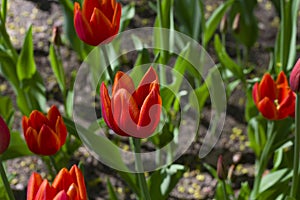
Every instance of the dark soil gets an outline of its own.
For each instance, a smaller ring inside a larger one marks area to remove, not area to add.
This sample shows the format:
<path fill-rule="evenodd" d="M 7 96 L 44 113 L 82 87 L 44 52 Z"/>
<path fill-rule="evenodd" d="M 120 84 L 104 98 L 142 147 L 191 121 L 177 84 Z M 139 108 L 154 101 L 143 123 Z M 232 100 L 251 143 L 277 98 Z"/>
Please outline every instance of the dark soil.
<path fill-rule="evenodd" d="M 248 181 L 250 185 L 252 184 L 254 169 L 254 154 L 248 146 L 247 132 L 244 117 L 245 94 L 238 87 L 228 99 L 226 122 L 221 137 L 212 152 L 202 160 L 199 159 L 198 154 L 202 143 L 203 137 L 207 130 L 207 126 L 210 120 L 210 106 L 206 106 L 202 114 L 201 132 L 200 137 L 196 139 L 184 155 L 179 158 L 176 163 L 184 164 L 189 169 L 172 192 L 169 199 L 212 199 L 214 195 L 214 190 L 217 180 L 213 178 L 203 166 L 204 162 L 216 167 L 217 158 L 221 154 L 224 156 L 228 166 L 233 164 L 232 157 L 241 155 L 241 159 L 236 164 L 236 169 L 234 175 L 234 185 L 235 189 L 239 188 L 241 182 Z M 44 0 L 40 1 L 14 0 L 9 0 L 9 4 L 8 21 L 7 26 L 11 38 L 16 48 L 20 49 L 27 28 L 32 25 L 33 29 L 35 56 L 37 66 L 45 81 L 49 100 L 48 105 L 54 103 L 60 105 L 60 99 L 57 95 L 58 88 L 48 60 L 48 52 L 51 36 L 53 26 L 62 26 L 63 22 L 62 12 L 57 1 L 50 1 Z M 85 167 L 85 174 L 88 191 L 90 199 L 108 199 L 108 194 L 106 188 L 106 182 L 108 178 L 113 184 L 121 199 L 136 199 L 131 194 L 126 184 L 114 170 L 104 165 L 91 156 L 85 148 L 81 146 L 72 159 L 72 163 L 83 162 Z M 274 45 L 274 41 L 276 36 L 278 25 L 278 19 L 270 1 L 264 0 L 260 0 L 256 10 L 256 14 L 259 24 L 259 40 L 251 50 L 249 59 L 251 65 L 255 66 L 255 70 L 259 75 L 267 68 L 269 60 L 269 53 L 267 49 Z M 47 178 L 47 169 L 38 157 L 32 156 L 33 157 L 20 158 L 7 161 L 7 172 L 15 176 L 10 182 L 16 193 L 19 199 L 25 199 L 25 192 L 28 179 L 30 175 L 33 171 L 37 171 Z M 152 26 L 155 18 L 155 13 L 149 6 L 148 1 L 144 0 L 136 1 L 136 15 L 130 24 L 130 28 Z M 67 47 L 62 47 L 62 53 L 65 69 L 68 73 L 79 68 L 80 64 L 75 54 Z M 10 86 L 0 76 L 0 82 L 1 94 L 13 96 Z M 208 16 L 222 1 L 218 0 L 211 1 L 206 0 L 205 3 Z M 229 41 L 228 46 L 229 51 L 234 45 L 234 41 Z M 209 53 L 215 58 L 212 47 L 209 47 Z M 15 129 L 20 130 L 20 123 L 16 121 Z M 20 119 L 20 113 L 16 112 L 16 120 Z M 129 3 L 129 0 L 123 0 L 123 4 Z"/>

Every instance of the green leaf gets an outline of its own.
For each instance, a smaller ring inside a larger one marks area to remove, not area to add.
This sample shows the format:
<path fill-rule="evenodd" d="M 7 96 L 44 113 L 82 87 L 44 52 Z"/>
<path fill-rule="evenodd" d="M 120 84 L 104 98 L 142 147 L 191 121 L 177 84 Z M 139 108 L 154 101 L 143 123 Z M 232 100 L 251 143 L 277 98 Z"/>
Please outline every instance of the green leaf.
<path fill-rule="evenodd" d="M 31 25 L 26 34 L 22 48 L 20 55 L 18 59 L 17 66 L 17 71 L 18 79 L 20 80 L 29 79 L 34 75 L 36 71 L 36 67 L 34 59 L 34 53 L 32 37 L 32 28 Z"/>
<path fill-rule="evenodd" d="M 7 96 L 0 96 L 0 114 L 6 122 L 9 125 L 7 126 L 11 126 L 13 122 L 14 114 L 14 110 L 11 98 Z"/>
<path fill-rule="evenodd" d="M 64 70 L 61 59 L 57 55 L 55 47 L 51 44 L 49 50 L 49 58 L 51 66 L 52 69 L 56 78 L 60 88 L 63 93 L 66 91 L 66 87 L 65 83 L 66 83 Z"/>
<path fill-rule="evenodd" d="M 20 133 L 15 131 L 12 131 L 11 133 L 11 137 L 9 146 L 7 150 L 1 155 L 1 159 L 4 160 L 12 159 L 15 158 L 23 156 L 26 156 L 33 155 L 29 149 L 28 149 L 27 145 L 23 139 L 22 138 Z"/>
<path fill-rule="evenodd" d="M 106 185 L 109 195 L 109 200 L 118 200 L 116 193 L 108 177 L 107 180 L 107 185 Z"/>
<path fill-rule="evenodd" d="M 121 177 L 121 178 L 125 180 L 125 181 L 134 193 L 138 195 L 136 196 L 140 196 L 140 188 L 138 187 L 137 176 L 134 174 L 121 171 L 118 171 L 118 173 Z"/>
<path fill-rule="evenodd" d="M 177 184 L 180 179 L 183 175 L 183 174 L 186 170 L 186 168 L 182 165 L 176 164 L 174 164 L 168 167 L 164 168 L 163 168 L 152 173 L 148 181 L 149 186 L 149 190 L 151 197 L 151 199 L 156 199 L 163 200 L 168 198 L 169 194 Z"/>
<path fill-rule="evenodd" d="M 248 182 L 245 182 L 241 184 L 241 188 L 239 192 L 239 194 L 237 200 L 244 200 L 249 199 L 250 195 L 251 192 L 249 187 Z"/>
<path fill-rule="evenodd" d="M 221 4 L 212 14 L 210 18 L 207 21 L 205 27 L 205 31 L 203 34 L 203 46 L 206 47 L 210 39 L 211 39 L 217 28 L 218 27 L 221 20 L 228 8 L 233 4 L 234 0 L 230 0 L 226 2 Z"/>
<path fill-rule="evenodd" d="M 235 76 L 243 82 L 245 82 L 245 79 L 242 67 L 236 64 L 230 57 L 227 53 L 225 48 L 222 44 L 220 39 L 218 35 L 215 36 L 214 45 L 215 49 L 218 57 L 223 66 L 230 70 Z"/>
<path fill-rule="evenodd" d="M 266 142 L 266 138 L 267 134 L 266 135 L 267 127 L 267 120 L 260 116 L 250 119 L 249 121 L 248 128 L 248 135 L 250 144 L 249 145 L 254 151 L 257 157 L 260 157 L 263 148 Z"/>
<path fill-rule="evenodd" d="M 123 32 L 129 24 L 131 19 L 135 16 L 135 4 L 136 3 L 132 2 L 131 3 L 127 5 L 122 7 L 122 14 L 120 24 L 120 32 Z"/>

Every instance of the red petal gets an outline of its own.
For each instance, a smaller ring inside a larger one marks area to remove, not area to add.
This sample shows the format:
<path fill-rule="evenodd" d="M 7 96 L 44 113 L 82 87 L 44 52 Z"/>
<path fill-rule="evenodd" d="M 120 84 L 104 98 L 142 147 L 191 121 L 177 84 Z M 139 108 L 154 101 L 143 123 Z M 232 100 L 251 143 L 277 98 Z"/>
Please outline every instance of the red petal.
<path fill-rule="evenodd" d="M 8 148 L 10 141 L 10 132 L 5 122 L 0 115 L 0 154 L 1 154 Z"/>
<path fill-rule="evenodd" d="M 295 111 L 295 103 L 296 97 L 293 91 L 290 90 L 288 93 L 288 94 L 285 99 L 284 98 L 282 102 L 280 102 L 278 113 L 279 114 L 278 119 L 283 119 L 289 116 L 293 115 L 293 114 Z"/>
<path fill-rule="evenodd" d="M 114 96 L 117 91 L 122 88 L 123 89 L 127 90 L 129 93 L 130 94 L 132 95 L 135 89 L 134 84 L 130 76 L 129 76 L 125 73 L 120 71 L 119 70 L 115 76 L 114 81 L 114 82 L 112 90 L 112 96 Z"/>
<path fill-rule="evenodd" d="M 39 188 L 43 181 L 43 180 L 39 173 L 33 172 L 29 179 L 27 189 L 27 200 L 34 200 L 37 193 L 39 189 Z"/>
<path fill-rule="evenodd" d="M 86 18 L 89 22 L 94 11 L 94 8 L 98 8 L 99 9 L 101 7 L 100 2 L 100 0 L 84 0 L 83 5 L 83 7 L 82 12 L 85 18 Z"/>
<path fill-rule="evenodd" d="M 272 120 L 277 119 L 277 110 L 275 105 L 273 101 L 272 101 L 267 97 L 265 97 L 265 98 L 261 100 L 258 104 L 258 108 L 259 110 L 265 118 Z"/>
<path fill-rule="evenodd" d="M 79 4 L 76 2 L 75 1 L 74 8 L 74 26 L 77 34 L 80 39 L 86 43 L 92 45 L 96 46 L 97 45 L 93 39 L 93 32 L 91 27 L 87 19 L 84 17 L 79 9 Z"/>
<path fill-rule="evenodd" d="M 100 89 L 100 96 L 102 116 L 104 120 L 110 129 L 111 128 L 112 128 L 114 124 L 112 113 L 111 106 L 111 101 L 109 96 L 108 91 L 105 84 L 103 83 L 102 82 Z"/>
<path fill-rule="evenodd" d="M 71 184 L 67 192 L 67 196 L 68 195 L 70 199 L 75 200 L 81 200 L 80 196 L 79 195 L 78 188 L 74 183 L 72 184 Z"/>
<path fill-rule="evenodd" d="M 118 3 L 117 2 L 116 7 L 114 11 L 113 20 L 112 18 L 112 23 L 114 30 L 114 35 L 118 33 L 119 30 L 122 12 L 122 8 L 120 3 Z"/>
<path fill-rule="evenodd" d="M 155 71 L 152 67 L 150 67 L 140 82 L 140 83 L 137 89 L 133 95 L 139 107 L 139 109 L 142 105 L 145 99 L 148 95 L 150 91 L 153 88 L 150 88 L 151 84 L 152 83 L 154 82 L 158 84 L 158 77 Z"/>
<path fill-rule="evenodd" d="M 29 125 L 28 124 L 28 118 L 25 116 L 23 116 L 22 119 L 22 123 L 23 133 L 25 134 L 27 130 Z"/>
<path fill-rule="evenodd" d="M 38 135 L 38 139 L 37 137 L 39 151 L 41 155 L 54 155 L 60 148 L 60 142 L 59 138 L 55 132 L 50 128 L 46 125 L 44 125 L 41 129 Z"/>
<path fill-rule="evenodd" d="M 127 134 L 131 135 L 135 133 L 137 129 L 137 123 L 139 114 L 139 110 L 137 105 L 130 93 L 125 89 L 118 89 L 116 93 L 112 98 L 112 111 L 114 120 L 116 124 L 117 125 L 113 128 L 117 127 Z M 115 132 L 122 135 L 122 134 L 119 130 L 115 129 L 113 129 Z"/>
<path fill-rule="evenodd" d="M 285 85 L 283 86 L 288 87 L 288 83 L 287 78 L 283 71 L 281 71 L 278 76 L 276 81 L 276 85 Z"/>
<path fill-rule="evenodd" d="M 40 186 L 38 191 L 35 197 L 35 200 L 49 200 L 54 198 L 56 194 L 56 190 L 50 186 L 47 180 L 44 180 Z"/>
<path fill-rule="evenodd" d="M 56 133 L 58 136 L 60 143 L 60 147 L 64 145 L 66 141 L 67 133 L 67 129 L 64 123 L 62 118 L 60 117 L 58 117 L 57 120 L 55 127 Z"/>
<path fill-rule="evenodd" d="M 55 196 L 53 200 L 70 200 L 68 199 L 73 200 L 74 200 L 76 199 L 69 198 L 67 194 L 63 189 L 62 191 L 61 191 Z"/>
<path fill-rule="evenodd" d="M 53 105 L 49 110 L 47 114 L 47 117 L 50 123 L 50 127 L 54 130 L 55 130 L 56 124 L 58 117 L 61 117 L 61 115 L 59 111 L 55 105 Z"/>
<path fill-rule="evenodd" d="M 146 98 L 142 106 L 138 123 L 138 135 L 133 135 L 136 137 L 142 138 L 149 137 L 154 131 L 159 123 L 160 119 L 162 101 L 158 91 L 154 88 L 151 92 Z"/>
<path fill-rule="evenodd" d="M 73 178 L 73 180 L 77 186 L 78 187 L 79 195 L 82 200 L 86 200 L 87 199 L 86 188 L 83 175 L 82 174 L 82 173 L 79 168 L 75 165 L 74 164 L 70 170 L 70 173 Z"/>
<path fill-rule="evenodd" d="M 252 96 L 255 103 L 257 105 L 259 102 L 260 101 L 258 89 L 259 84 L 257 83 L 255 83 L 255 84 L 252 91 Z"/>
<path fill-rule="evenodd" d="M 293 69 L 290 75 L 290 85 L 291 89 L 295 92 L 299 92 L 300 88 L 299 89 L 300 85 L 300 60 L 299 58 Z"/>
<path fill-rule="evenodd" d="M 48 120 L 44 115 L 44 114 L 36 110 L 35 110 L 30 114 L 28 122 L 28 126 L 33 127 L 31 128 L 35 129 L 38 133 L 44 124 L 49 125 L 49 121 Z"/>
<path fill-rule="evenodd" d="M 24 134 L 25 139 L 28 147 L 30 150 L 31 151 L 36 154 L 40 154 L 40 151 L 38 143 L 38 134 L 36 130 L 31 127 L 30 126 Z"/>
<path fill-rule="evenodd" d="M 274 101 L 276 98 L 276 86 L 274 81 L 270 75 L 268 73 L 264 75 L 262 80 L 259 85 L 258 92 L 259 90 L 259 95 L 260 99 L 267 97 L 272 101 Z"/>
<path fill-rule="evenodd" d="M 64 169 L 61 169 L 55 178 L 52 184 L 53 187 L 58 191 L 65 190 L 63 191 L 68 191 L 68 190 L 70 186 L 73 182 L 73 179 L 69 172 L 66 168 L 62 168 Z"/>

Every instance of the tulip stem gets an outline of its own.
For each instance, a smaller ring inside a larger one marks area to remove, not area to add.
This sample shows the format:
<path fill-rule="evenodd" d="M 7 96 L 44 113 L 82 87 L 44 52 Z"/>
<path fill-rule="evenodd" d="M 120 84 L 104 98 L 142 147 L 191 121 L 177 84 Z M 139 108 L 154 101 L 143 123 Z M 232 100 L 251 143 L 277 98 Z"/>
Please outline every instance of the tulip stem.
<path fill-rule="evenodd" d="M 251 199 L 256 199 L 258 194 L 262 177 L 262 176 L 264 172 L 267 167 L 268 162 L 270 155 L 271 152 L 270 152 L 277 134 L 277 131 L 274 132 L 275 129 L 274 128 L 275 124 L 274 121 L 268 121 L 268 134 L 267 132 L 268 139 L 263 149 L 259 160 L 256 165 L 258 168 L 255 178 L 252 194 L 251 192 Z"/>
<path fill-rule="evenodd" d="M 5 172 L 1 158 L 0 159 L 0 172 L 2 179 L 4 185 L 8 196 L 10 200 L 15 200 L 15 198 L 12 191 L 8 180 Z"/>
<path fill-rule="evenodd" d="M 102 50 L 105 61 L 105 62 L 107 65 L 107 70 L 110 80 L 111 83 L 113 83 L 114 77 L 114 75 L 111 64 L 110 65 L 109 57 L 108 55 L 106 46 L 103 46 Z"/>
<path fill-rule="evenodd" d="M 293 169 L 293 173 L 292 184 L 291 193 L 290 195 L 296 199 L 297 192 L 298 188 L 298 182 L 299 160 L 300 142 L 300 102 L 300 95 L 298 92 L 296 95 L 296 106 L 295 119 L 295 123 L 296 127 L 295 130 L 294 149 L 294 154 Z"/>
<path fill-rule="evenodd" d="M 136 168 L 139 185 L 139 186 L 141 189 L 141 199 L 146 200 L 151 200 L 150 194 L 148 188 L 145 176 L 140 152 L 141 152 L 141 140 L 137 138 L 132 138 L 132 147 L 134 148 L 135 156 L 135 166 Z"/>
<path fill-rule="evenodd" d="M 55 170 L 56 175 L 58 173 L 60 169 L 59 169 L 53 156 L 49 156 L 50 160 L 50 161 L 52 165 Z"/>

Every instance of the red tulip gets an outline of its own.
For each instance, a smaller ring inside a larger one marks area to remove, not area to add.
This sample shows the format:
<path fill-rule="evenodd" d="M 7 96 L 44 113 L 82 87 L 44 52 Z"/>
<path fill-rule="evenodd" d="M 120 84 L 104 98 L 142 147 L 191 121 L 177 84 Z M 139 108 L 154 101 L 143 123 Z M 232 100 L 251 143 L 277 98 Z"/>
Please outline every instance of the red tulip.
<path fill-rule="evenodd" d="M 34 172 L 31 176 L 28 183 L 27 192 L 27 200 L 43 200 L 47 199 L 56 200 L 86 200 L 87 198 L 86 189 L 83 176 L 81 172 L 76 165 L 73 165 L 69 172 L 65 167 L 58 173 L 54 180 L 52 185 L 45 179 L 44 181 L 39 174 Z"/>
<path fill-rule="evenodd" d="M 158 78 L 154 69 L 151 66 L 144 76 L 136 90 L 135 89 L 132 79 L 126 74 L 120 71 L 116 74 L 112 90 L 112 97 L 110 98 L 105 84 L 103 82 L 100 89 L 100 95 L 102 110 L 102 115 L 109 128 L 119 135 L 124 136 L 131 136 L 139 138 L 144 138 L 150 136 L 156 128 L 160 120 L 160 117 L 162 101 L 160 96 Z"/>
<path fill-rule="evenodd" d="M 4 120 L 3 120 L 1 116 L 0 117 L 0 154 L 4 153 L 8 147 L 10 142 L 10 132 Z"/>
<path fill-rule="evenodd" d="M 28 118 L 25 115 L 22 119 L 23 130 L 26 142 L 29 148 L 33 153 L 41 155 L 52 155 L 58 152 L 58 150 L 65 144 L 67 134 L 67 130 L 59 111 L 56 106 L 52 106 L 48 112 L 47 116 L 43 115 L 42 113 L 36 110 L 33 111 Z"/>
<path fill-rule="evenodd" d="M 272 78 L 268 73 L 264 75 L 260 83 L 255 84 L 252 92 L 254 101 L 258 109 L 262 114 L 266 118 L 272 120 L 278 120 L 283 119 L 289 116 L 293 116 L 295 111 L 295 94 L 289 87 L 287 79 L 285 74 L 282 71 L 275 82 Z"/>
<path fill-rule="evenodd" d="M 290 85 L 291 89 L 295 92 L 300 92 L 300 87 L 299 89 L 300 85 L 300 60 L 299 58 L 293 69 L 290 75 Z"/>
<path fill-rule="evenodd" d="M 119 30 L 121 14 L 121 4 L 116 2 L 116 0 L 84 0 L 82 10 L 80 8 L 80 4 L 75 1 L 74 8 L 74 25 L 78 36 L 81 40 L 90 45 L 96 46 L 107 39 L 117 34 Z M 106 41 L 106 43 L 111 41 L 112 40 Z"/>

